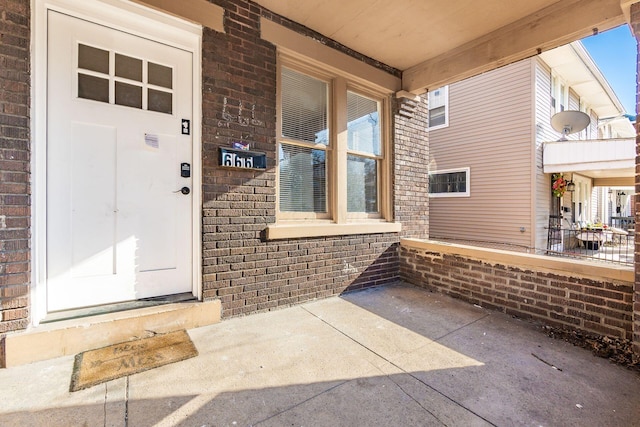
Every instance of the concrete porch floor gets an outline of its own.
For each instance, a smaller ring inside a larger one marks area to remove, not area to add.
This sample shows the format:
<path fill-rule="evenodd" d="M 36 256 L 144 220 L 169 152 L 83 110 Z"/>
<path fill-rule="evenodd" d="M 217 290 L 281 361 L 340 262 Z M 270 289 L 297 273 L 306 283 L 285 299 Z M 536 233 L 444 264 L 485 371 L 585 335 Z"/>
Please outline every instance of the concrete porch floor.
<path fill-rule="evenodd" d="M 398 283 L 262 314 L 228 320 L 188 331 L 200 353 L 197 357 L 113 381 L 74 393 L 68 392 L 73 360 L 70 356 L 0 370 L 0 426 L 40 425 L 45 426 L 294 426 L 418 426 L 627 426 L 640 425 L 640 375 L 562 341 L 549 338 L 531 324 L 408 285 Z"/>

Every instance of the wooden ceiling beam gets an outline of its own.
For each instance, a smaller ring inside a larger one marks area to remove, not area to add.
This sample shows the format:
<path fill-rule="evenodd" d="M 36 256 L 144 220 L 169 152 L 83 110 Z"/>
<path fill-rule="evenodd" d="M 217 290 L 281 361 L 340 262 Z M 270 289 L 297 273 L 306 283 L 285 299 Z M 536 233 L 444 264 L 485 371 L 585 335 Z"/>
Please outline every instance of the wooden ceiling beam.
<path fill-rule="evenodd" d="M 611 28 L 623 24 L 625 20 L 620 0 L 563 0 L 466 44 L 405 70 L 403 74 L 403 90 L 418 94 L 518 61 L 556 47 Z"/>

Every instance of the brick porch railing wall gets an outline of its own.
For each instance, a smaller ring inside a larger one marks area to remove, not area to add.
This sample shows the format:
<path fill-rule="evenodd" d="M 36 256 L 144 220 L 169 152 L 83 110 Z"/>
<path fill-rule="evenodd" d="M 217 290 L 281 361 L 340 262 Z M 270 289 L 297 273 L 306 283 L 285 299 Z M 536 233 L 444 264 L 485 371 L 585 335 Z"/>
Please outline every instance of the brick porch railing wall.
<path fill-rule="evenodd" d="M 571 261 L 558 261 L 558 270 L 527 265 L 528 257 L 543 266 L 551 264 L 542 257 L 491 250 L 487 250 L 488 260 L 472 254 L 484 251 L 478 247 L 469 250 L 457 245 L 432 245 L 411 240 L 401 242 L 400 255 L 400 275 L 403 280 L 426 289 L 441 292 L 488 309 L 497 310 L 521 318 L 531 319 L 552 327 L 585 331 L 600 335 L 632 339 L 633 321 L 633 273 L 616 268 L 610 279 L 584 273 L 591 270 L 597 272 L 599 267 L 584 266 L 578 273 L 571 273 Z M 488 259 L 497 256 L 496 260 Z"/>
<path fill-rule="evenodd" d="M 21 0 L 0 0 L 0 341 L 3 333 L 24 328 L 28 325 L 30 280 L 30 142 L 30 2 Z M 2 352 L 2 341 L 0 343 L 0 353 Z"/>

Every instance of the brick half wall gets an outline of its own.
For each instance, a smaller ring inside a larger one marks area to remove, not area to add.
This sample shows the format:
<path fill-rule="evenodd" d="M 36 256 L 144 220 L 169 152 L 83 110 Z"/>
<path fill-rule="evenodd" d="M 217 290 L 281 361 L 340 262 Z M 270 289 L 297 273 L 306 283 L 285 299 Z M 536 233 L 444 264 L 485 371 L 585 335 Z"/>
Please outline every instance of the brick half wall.
<path fill-rule="evenodd" d="M 634 275 L 633 270 L 615 266 L 609 267 L 577 261 L 570 261 L 535 255 L 523 254 L 460 245 L 446 244 L 414 239 L 402 239 L 400 250 L 400 279 L 429 290 L 441 292 L 474 304 L 522 318 L 533 320 L 545 325 L 562 329 L 582 331 L 631 340 L 633 333 L 633 301 Z"/>

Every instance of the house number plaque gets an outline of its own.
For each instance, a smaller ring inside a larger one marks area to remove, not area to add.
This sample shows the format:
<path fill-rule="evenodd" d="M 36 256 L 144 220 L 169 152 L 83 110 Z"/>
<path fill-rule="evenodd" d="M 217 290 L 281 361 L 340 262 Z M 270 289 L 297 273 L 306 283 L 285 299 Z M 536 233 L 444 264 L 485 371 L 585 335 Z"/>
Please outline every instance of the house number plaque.
<path fill-rule="evenodd" d="M 220 166 L 229 168 L 246 169 L 257 169 L 262 170 L 266 169 L 266 155 L 265 153 L 220 147 Z"/>

